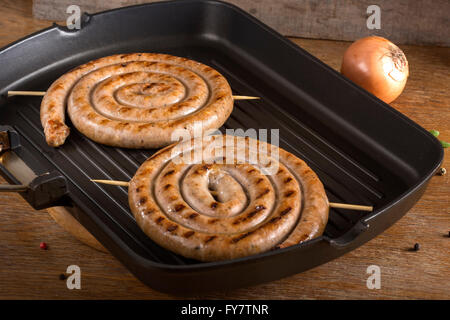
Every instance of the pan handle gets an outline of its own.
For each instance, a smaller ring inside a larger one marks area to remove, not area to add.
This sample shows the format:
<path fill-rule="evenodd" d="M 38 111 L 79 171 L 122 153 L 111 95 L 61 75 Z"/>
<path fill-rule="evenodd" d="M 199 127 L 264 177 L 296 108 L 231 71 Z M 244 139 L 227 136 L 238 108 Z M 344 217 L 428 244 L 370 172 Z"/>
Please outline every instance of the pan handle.
<path fill-rule="evenodd" d="M 21 147 L 18 133 L 12 128 L 8 126 L 0 126 L 0 172 L 11 185 L 0 185 L 0 192 L 19 192 L 22 196 L 34 209 L 38 210 L 56 206 L 71 206 L 67 181 L 63 175 L 57 171 L 47 172 L 38 176 L 33 171 L 15 152 Z"/>

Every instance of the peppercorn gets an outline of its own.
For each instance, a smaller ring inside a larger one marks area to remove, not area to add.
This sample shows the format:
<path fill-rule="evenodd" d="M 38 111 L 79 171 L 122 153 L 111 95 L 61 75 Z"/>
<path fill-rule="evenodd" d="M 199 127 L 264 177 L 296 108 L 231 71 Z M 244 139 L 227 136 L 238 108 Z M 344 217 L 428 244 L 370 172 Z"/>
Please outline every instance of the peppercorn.
<path fill-rule="evenodd" d="M 40 244 L 40 248 L 44 250 L 47 250 L 48 248 L 47 244 L 45 242 L 41 242 Z"/>
<path fill-rule="evenodd" d="M 415 243 L 414 247 L 414 251 L 418 251 L 420 248 L 420 244 L 419 243 Z"/>

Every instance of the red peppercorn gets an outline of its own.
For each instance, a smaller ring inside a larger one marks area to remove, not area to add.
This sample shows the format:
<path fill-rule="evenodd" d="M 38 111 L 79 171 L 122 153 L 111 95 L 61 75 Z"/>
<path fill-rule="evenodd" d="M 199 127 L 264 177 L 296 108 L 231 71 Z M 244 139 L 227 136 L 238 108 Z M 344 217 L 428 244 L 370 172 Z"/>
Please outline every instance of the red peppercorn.
<path fill-rule="evenodd" d="M 41 242 L 40 244 L 40 248 L 44 250 L 46 250 L 48 247 L 46 243 L 45 242 Z"/>

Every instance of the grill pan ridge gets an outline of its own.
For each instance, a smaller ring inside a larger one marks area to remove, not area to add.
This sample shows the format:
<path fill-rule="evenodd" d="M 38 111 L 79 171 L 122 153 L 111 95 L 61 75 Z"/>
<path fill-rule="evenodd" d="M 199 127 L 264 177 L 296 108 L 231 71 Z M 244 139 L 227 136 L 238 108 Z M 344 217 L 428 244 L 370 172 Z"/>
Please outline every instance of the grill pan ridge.
<path fill-rule="evenodd" d="M 156 3 L 116 9 L 92 15 L 83 15 L 81 30 L 72 30 L 56 25 L 18 41 L 0 51 L 0 62 L 3 68 L 0 80 L 0 125 L 9 125 L 19 134 L 21 146 L 13 151 L 38 175 L 51 171 L 57 171 L 66 178 L 70 200 L 67 204 L 71 213 L 114 255 L 144 283 L 160 291 L 182 294 L 218 289 L 229 289 L 273 280 L 306 270 L 331 260 L 361 245 L 383 231 L 403 216 L 422 195 L 429 180 L 442 162 L 443 152 L 437 140 L 418 125 L 354 84 L 271 29 L 235 6 L 217 1 L 188 0 Z M 72 68 L 90 60 L 110 54 L 147 51 L 167 53 L 193 59 L 214 67 L 227 78 L 235 95 L 258 95 L 262 100 L 236 101 L 232 115 L 221 129 L 279 129 L 280 146 L 305 160 L 323 182 L 330 201 L 374 205 L 373 213 L 361 213 L 332 209 L 324 235 L 306 243 L 253 256 L 228 261 L 204 263 L 184 258 L 159 247 L 139 229 L 129 209 L 126 188 L 93 184 L 89 179 L 129 180 L 143 161 L 157 150 L 130 150 L 100 145 L 81 135 L 68 121 L 71 133 L 64 146 L 55 149 L 46 145 L 39 117 L 40 97 L 4 97 L 7 90 L 45 90 L 58 77 Z M 1 173 L 12 183 L 20 182 L 1 164 Z"/>

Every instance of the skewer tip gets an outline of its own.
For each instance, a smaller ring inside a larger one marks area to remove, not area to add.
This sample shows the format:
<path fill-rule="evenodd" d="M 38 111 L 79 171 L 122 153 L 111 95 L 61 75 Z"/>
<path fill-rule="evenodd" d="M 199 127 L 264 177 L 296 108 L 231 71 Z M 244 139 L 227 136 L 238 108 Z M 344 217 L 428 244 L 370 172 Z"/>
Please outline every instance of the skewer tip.
<path fill-rule="evenodd" d="M 7 94 L 8 97 L 19 95 L 28 96 L 44 96 L 46 92 L 44 91 L 8 91 Z"/>
<path fill-rule="evenodd" d="M 234 95 L 233 98 L 235 100 L 254 100 L 261 99 L 260 97 L 252 96 L 244 96 Z"/>
<path fill-rule="evenodd" d="M 129 186 L 129 182 L 123 181 L 107 180 L 91 179 L 89 180 L 96 183 L 105 184 L 119 186 L 123 186 L 127 187 Z"/>
<path fill-rule="evenodd" d="M 330 202 L 329 205 L 330 208 L 336 208 L 354 210 L 361 211 L 365 211 L 372 212 L 373 210 L 373 206 L 356 205 L 352 204 L 336 203 Z"/>

